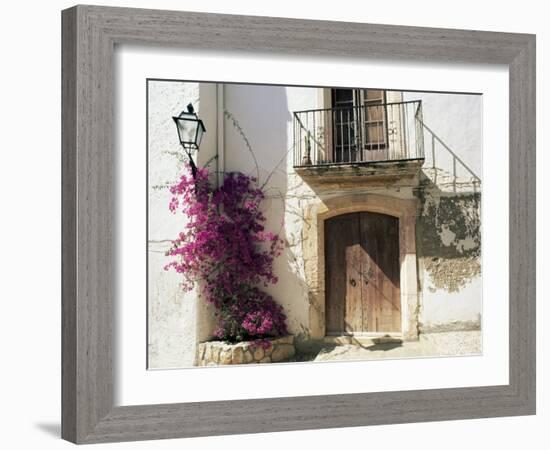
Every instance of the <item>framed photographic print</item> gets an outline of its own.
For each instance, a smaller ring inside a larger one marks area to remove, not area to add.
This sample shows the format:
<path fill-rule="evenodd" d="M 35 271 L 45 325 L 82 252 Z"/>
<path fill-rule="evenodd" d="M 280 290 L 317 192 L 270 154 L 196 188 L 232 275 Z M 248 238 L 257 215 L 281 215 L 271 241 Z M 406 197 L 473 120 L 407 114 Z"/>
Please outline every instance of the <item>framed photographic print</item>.
<path fill-rule="evenodd" d="M 535 408 L 535 39 L 532 35 L 85 6 L 63 10 L 63 438 L 79 443 L 168 438 L 532 414 Z"/>

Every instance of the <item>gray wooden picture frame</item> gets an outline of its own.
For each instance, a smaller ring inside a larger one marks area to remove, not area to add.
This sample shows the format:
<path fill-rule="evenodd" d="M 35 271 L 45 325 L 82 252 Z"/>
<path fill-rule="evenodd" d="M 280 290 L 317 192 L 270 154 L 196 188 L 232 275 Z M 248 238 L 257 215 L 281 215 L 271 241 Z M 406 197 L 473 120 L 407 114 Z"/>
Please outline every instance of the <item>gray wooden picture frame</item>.
<path fill-rule="evenodd" d="M 535 35 L 350 23 L 89 6 L 76 6 L 62 12 L 62 430 L 62 438 L 77 443 L 87 443 L 280 431 L 535 414 Z M 128 406 L 113 406 L 113 328 L 115 265 L 113 260 L 114 204 L 113 73 L 113 47 L 120 42 L 163 46 L 293 55 L 304 54 L 328 57 L 379 57 L 423 61 L 504 64 L 509 68 L 510 207 L 509 350 L 509 384 L 497 386 L 226 401 Z"/>

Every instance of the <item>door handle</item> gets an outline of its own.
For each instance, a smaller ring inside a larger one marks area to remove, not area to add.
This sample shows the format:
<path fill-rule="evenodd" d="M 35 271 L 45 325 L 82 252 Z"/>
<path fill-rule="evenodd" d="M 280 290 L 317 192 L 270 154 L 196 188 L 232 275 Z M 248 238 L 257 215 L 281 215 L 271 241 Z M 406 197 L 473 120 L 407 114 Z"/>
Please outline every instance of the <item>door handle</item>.
<path fill-rule="evenodd" d="M 351 278 L 350 281 L 351 286 L 355 287 L 356 286 L 356 282 L 355 279 Z"/>

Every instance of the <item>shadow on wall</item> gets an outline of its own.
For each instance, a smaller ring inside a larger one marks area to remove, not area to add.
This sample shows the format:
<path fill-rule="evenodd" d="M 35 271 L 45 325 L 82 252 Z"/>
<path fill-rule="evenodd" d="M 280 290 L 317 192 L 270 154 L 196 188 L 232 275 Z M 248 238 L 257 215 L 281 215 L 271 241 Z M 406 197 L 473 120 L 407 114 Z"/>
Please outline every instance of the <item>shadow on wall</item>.
<path fill-rule="evenodd" d="M 262 185 L 270 175 L 268 189 L 278 189 L 285 194 L 287 185 L 286 165 L 283 160 L 290 146 L 288 138 L 288 125 L 291 120 L 291 115 L 289 111 L 286 88 L 277 86 L 233 85 L 225 85 L 225 108 L 226 112 L 225 135 L 225 171 L 240 171 L 254 176 L 259 168 L 259 180 Z M 272 171 L 279 165 L 278 170 Z"/>
<path fill-rule="evenodd" d="M 266 199 L 264 203 L 264 211 L 267 219 L 266 229 L 280 234 L 285 240 L 285 247 L 282 255 L 276 259 L 274 265 L 275 273 L 279 279 L 277 284 L 268 286 L 265 290 L 284 308 L 290 333 L 297 334 L 302 330 L 304 321 L 307 316 L 307 302 L 299 300 L 307 295 L 303 285 L 303 281 L 299 276 L 300 271 L 289 241 L 288 225 L 284 220 L 286 216 L 286 201 L 288 189 L 287 158 L 293 158 L 289 134 L 292 117 L 289 111 L 286 88 L 277 86 L 233 85 L 225 85 L 225 172 L 238 171 L 255 176 L 259 173 L 259 186 L 265 184 Z"/>
<path fill-rule="evenodd" d="M 467 164 L 436 134 L 423 122 L 421 122 L 424 132 L 425 157 L 424 170 L 434 184 L 444 186 L 451 192 L 456 193 L 464 190 L 476 192 L 480 191 L 481 180 Z M 450 171 L 445 171 L 440 167 L 448 167 Z"/>

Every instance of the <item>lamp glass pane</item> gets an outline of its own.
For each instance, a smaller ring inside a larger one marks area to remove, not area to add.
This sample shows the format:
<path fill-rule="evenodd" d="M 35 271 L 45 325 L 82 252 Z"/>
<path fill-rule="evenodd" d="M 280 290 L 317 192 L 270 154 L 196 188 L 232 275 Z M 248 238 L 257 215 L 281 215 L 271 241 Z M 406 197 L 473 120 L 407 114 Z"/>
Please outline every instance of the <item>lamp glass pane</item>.
<path fill-rule="evenodd" d="M 192 120 L 178 119 L 177 124 L 180 141 L 183 144 L 195 144 L 195 139 L 197 131 L 198 123 L 196 120 Z"/>

